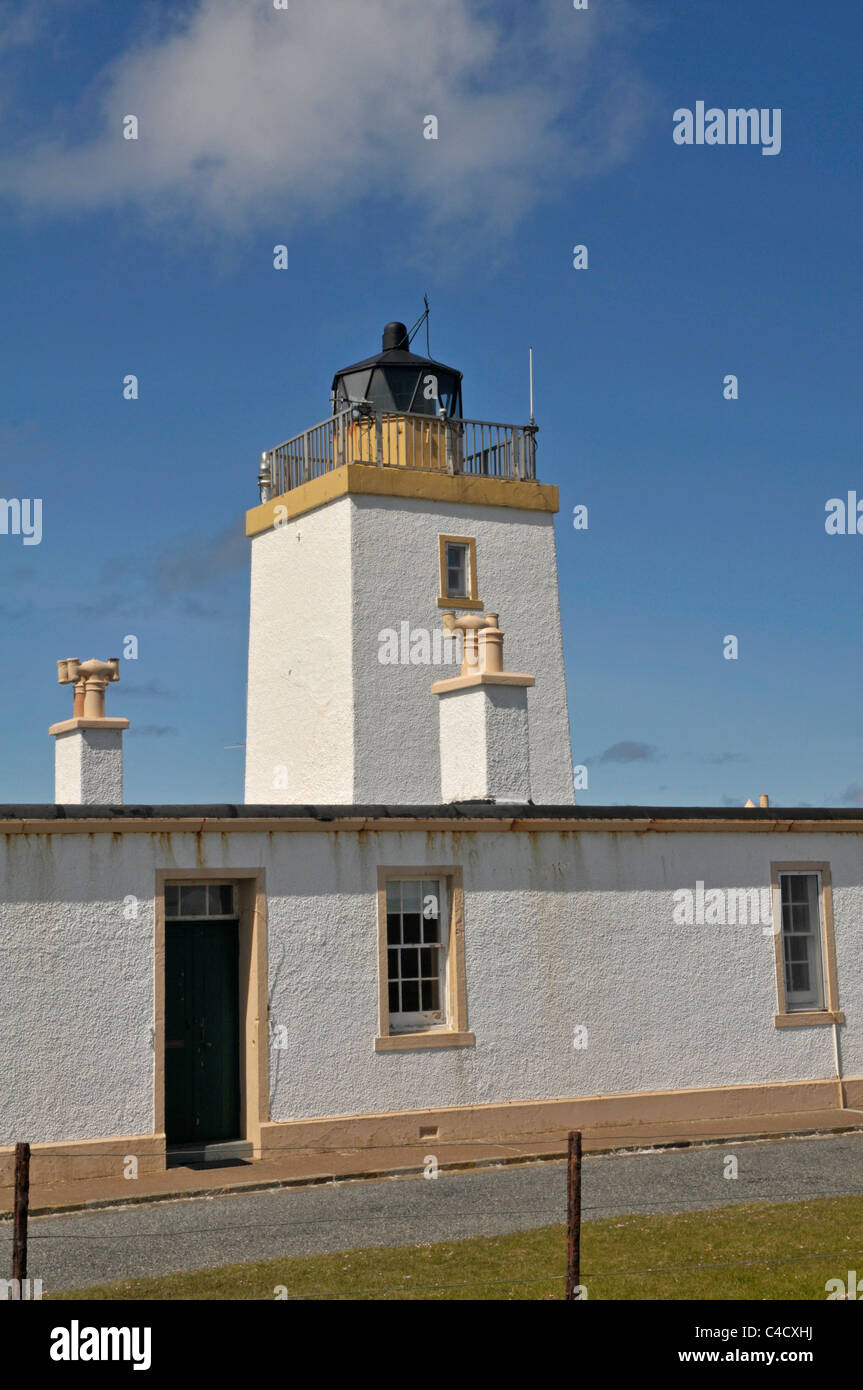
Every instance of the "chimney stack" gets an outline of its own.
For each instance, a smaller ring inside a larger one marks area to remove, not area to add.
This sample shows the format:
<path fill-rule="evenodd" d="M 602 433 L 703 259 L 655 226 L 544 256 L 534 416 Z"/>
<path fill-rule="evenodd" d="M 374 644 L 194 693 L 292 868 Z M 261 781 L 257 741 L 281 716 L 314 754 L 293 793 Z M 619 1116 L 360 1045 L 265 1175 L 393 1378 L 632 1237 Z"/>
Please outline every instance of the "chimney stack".
<path fill-rule="evenodd" d="M 58 661 L 58 683 L 74 685 L 73 717 L 50 727 L 49 734 L 55 738 L 55 800 L 56 804 L 97 805 L 122 804 L 123 793 L 122 732 L 130 726 L 125 718 L 108 718 L 105 714 L 105 694 L 107 683 L 119 681 L 119 658 L 112 658 L 107 663 L 92 659 L 82 664 L 76 657 Z"/>
<path fill-rule="evenodd" d="M 528 729 L 527 688 L 536 685 L 533 676 L 503 671 L 503 635 L 498 626 L 498 614 L 456 616 L 448 611 L 441 620 L 446 631 L 463 633 L 464 652 L 460 676 L 435 682 L 430 691 L 439 697 L 441 792 L 443 802 L 482 800 L 527 803 L 530 799 L 530 771 Z"/>

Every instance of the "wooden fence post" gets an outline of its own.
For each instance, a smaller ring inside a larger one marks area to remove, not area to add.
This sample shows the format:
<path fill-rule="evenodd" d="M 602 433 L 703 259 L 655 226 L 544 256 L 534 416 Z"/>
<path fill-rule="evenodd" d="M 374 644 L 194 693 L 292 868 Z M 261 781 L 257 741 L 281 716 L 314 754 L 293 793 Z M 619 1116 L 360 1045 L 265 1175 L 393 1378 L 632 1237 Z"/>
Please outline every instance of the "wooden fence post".
<path fill-rule="evenodd" d="M 23 1298 L 23 1283 L 27 1276 L 27 1232 L 29 1197 L 29 1179 L 30 1147 L 29 1143 L 17 1143 L 15 1147 L 14 1198 L 14 1219 L 12 1259 L 12 1280 L 17 1281 L 17 1298 Z"/>
<path fill-rule="evenodd" d="M 570 1301 L 579 1301 L 578 1290 L 580 1283 L 580 1247 L 581 1199 L 582 1135 L 580 1131 L 573 1131 L 568 1134 L 567 1205 L 567 1255 L 565 1300 Z"/>

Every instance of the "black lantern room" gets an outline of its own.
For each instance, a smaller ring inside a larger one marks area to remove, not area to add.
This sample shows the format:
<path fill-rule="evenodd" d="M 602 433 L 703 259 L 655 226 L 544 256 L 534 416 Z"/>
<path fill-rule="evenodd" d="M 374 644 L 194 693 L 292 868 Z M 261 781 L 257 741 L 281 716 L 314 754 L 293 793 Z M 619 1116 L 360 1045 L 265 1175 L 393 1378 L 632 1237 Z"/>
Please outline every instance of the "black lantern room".
<path fill-rule="evenodd" d="M 460 418 L 462 411 L 461 390 L 462 372 L 411 352 L 406 325 L 400 322 L 391 322 L 384 328 L 382 350 L 379 354 L 337 372 L 333 382 L 333 406 L 335 414 L 355 405 L 370 407 L 376 413 L 414 414 Z"/>

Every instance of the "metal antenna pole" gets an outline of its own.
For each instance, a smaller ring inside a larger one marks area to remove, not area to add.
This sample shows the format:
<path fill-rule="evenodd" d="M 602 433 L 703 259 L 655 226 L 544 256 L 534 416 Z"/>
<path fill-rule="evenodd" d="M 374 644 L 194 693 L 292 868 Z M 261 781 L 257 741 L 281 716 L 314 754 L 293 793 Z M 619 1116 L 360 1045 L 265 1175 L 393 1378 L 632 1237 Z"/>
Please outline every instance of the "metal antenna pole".
<path fill-rule="evenodd" d="M 529 347 L 529 385 L 530 407 L 530 425 L 533 426 L 535 422 L 534 411 L 534 385 L 533 362 L 533 348 Z"/>

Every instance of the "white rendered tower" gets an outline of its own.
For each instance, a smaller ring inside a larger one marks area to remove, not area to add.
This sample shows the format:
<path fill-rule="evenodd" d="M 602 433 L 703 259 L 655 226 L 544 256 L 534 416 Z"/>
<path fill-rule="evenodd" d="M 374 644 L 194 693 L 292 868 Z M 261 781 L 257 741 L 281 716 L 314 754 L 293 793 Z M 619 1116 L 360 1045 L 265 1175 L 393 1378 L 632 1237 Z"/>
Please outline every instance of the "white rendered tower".
<path fill-rule="evenodd" d="M 526 693 L 530 799 L 536 804 L 572 804 L 574 796 L 559 606 L 553 515 L 558 509 L 557 488 L 535 481 L 535 428 L 490 424 L 462 417 L 460 372 L 411 352 L 404 324 L 392 323 L 385 328 L 382 353 L 335 375 L 332 417 L 263 455 L 259 480 L 262 502 L 246 515 L 252 548 L 245 799 L 249 804 L 438 804 L 442 801 L 440 703 L 431 685 L 459 674 L 459 659 L 448 631 L 460 616 L 504 614 L 508 663 L 535 678 Z"/>

